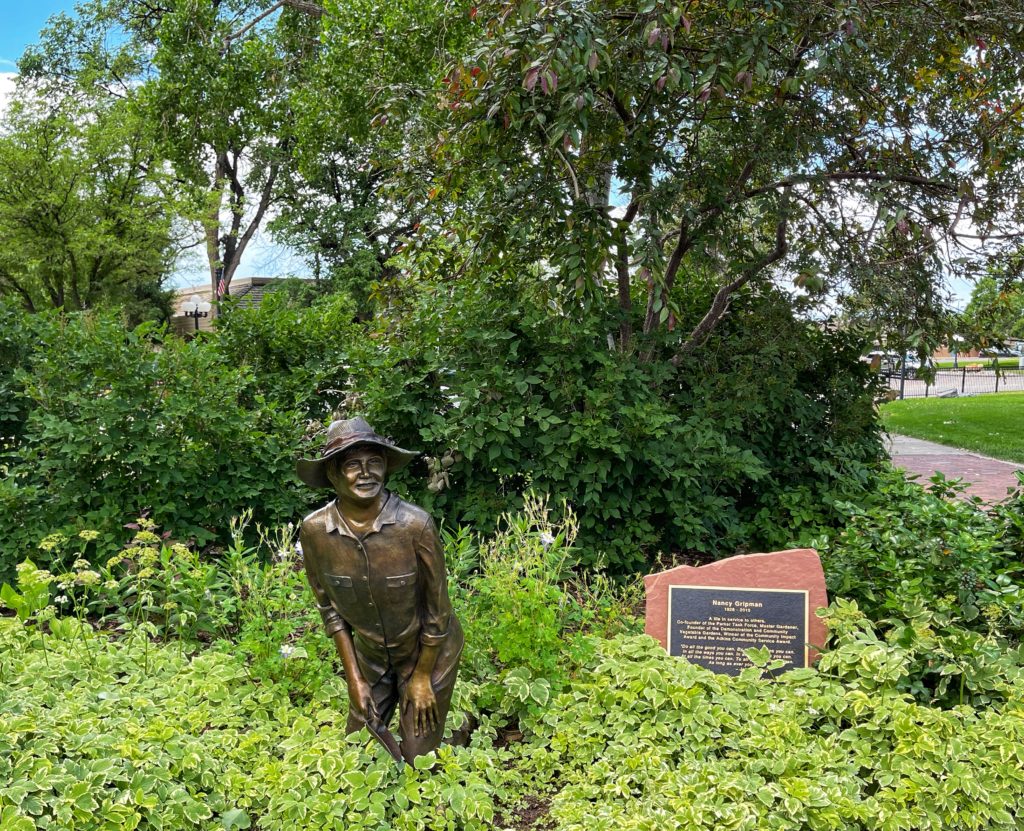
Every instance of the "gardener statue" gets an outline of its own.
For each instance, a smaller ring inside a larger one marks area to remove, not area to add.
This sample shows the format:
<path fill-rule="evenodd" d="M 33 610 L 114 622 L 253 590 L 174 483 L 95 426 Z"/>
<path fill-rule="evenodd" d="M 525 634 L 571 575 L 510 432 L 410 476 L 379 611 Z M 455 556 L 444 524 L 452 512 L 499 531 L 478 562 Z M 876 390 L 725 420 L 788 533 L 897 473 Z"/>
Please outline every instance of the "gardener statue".
<path fill-rule="evenodd" d="M 297 475 L 311 487 L 334 489 L 337 498 L 303 520 L 300 537 L 306 572 L 326 628 L 341 658 L 349 692 L 348 733 L 365 726 L 398 759 L 408 761 L 437 747 L 441 741 L 463 643 L 463 633 L 449 602 L 444 559 L 436 527 L 427 512 L 383 488 L 387 475 L 407 465 L 417 454 L 400 448 L 378 435 L 363 418 L 332 422 L 319 459 L 298 461 Z M 401 747 L 387 728 L 397 706 Z"/>

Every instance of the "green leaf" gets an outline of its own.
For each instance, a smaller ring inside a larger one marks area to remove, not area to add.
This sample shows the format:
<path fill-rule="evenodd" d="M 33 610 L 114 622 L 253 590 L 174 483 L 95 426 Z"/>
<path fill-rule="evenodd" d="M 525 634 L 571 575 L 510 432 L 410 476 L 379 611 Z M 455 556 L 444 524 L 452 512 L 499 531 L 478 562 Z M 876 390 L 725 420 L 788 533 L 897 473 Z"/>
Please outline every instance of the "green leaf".
<path fill-rule="evenodd" d="M 246 812 L 239 808 L 232 808 L 222 814 L 220 820 L 223 827 L 228 831 L 234 831 L 234 829 L 247 829 L 251 827 L 251 821 L 249 816 Z"/>

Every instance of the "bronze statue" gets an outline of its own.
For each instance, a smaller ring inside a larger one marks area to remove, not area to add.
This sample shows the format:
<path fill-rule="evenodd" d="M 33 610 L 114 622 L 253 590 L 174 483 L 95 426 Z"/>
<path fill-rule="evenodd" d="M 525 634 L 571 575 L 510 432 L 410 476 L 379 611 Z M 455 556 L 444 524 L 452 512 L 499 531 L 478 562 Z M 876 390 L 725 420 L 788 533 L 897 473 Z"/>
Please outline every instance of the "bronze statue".
<path fill-rule="evenodd" d="M 365 726 L 398 760 L 410 761 L 440 745 L 463 644 L 462 629 L 450 606 L 444 558 L 435 524 L 426 512 L 384 489 L 386 475 L 407 465 L 418 453 L 401 449 L 379 435 L 361 418 L 331 423 L 320 459 L 298 461 L 297 475 L 312 488 L 333 488 L 337 498 L 303 520 L 300 536 L 306 573 L 329 637 L 333 638 L 342 662 L 349 692 L 348 733 Z M 400 747 L 387 727 L 398 706 Z"/>

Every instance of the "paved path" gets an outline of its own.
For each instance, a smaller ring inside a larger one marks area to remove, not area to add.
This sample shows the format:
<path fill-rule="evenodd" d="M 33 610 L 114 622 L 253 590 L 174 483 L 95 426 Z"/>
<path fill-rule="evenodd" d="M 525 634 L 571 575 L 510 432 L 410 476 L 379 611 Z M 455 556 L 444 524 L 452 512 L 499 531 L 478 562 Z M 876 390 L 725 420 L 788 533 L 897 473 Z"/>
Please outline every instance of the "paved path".
<path fill-rule="evenodd" d="M 965 495 L 980 497 L 984 502 L 993 503 L 1006 499 L 1008 489 L 1017 486 L 1017 480 L 1013 471 L 1024 470 L 1024 465 L 997 460 L 965 450 L 945 446 L 922 440 L 892 434 L 887 445 L 894 466 L 902 468 L 909 474 L 919 474 L 924 484 L 937 471 L 941 471 L 949 479 L 958 478 L 969 484 Z"/>

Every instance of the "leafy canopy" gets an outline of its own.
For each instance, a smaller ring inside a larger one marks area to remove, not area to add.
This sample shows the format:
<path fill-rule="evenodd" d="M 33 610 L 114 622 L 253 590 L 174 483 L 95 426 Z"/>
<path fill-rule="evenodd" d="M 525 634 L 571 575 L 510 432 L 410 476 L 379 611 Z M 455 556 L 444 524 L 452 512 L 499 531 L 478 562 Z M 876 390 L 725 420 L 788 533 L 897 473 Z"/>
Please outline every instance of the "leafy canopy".
<path fill-rule="evenodd" d="M 406 66 L 409 76 L 346 76 L 375 114 L 372 124 L 386 135 L 398 125 L 404 135 L 401 197 L 424 207 L 411 241 L 427 272 L 536 263 L 571 296 L 612 301 L 623 349 L 635 334 L 683 325 L 678 353 L 694 351 L 727 311 L 730 297 L 746 285 L 785 273 L 796 281 L 795 291 L 840 301 L 868 290 L 880 299 L 911 270 L 935 287 L 954 274 L 975 275 L 987 260 L 1016 247 L 1021 193 L 1022 80 L 1020 62 L 1024 14 L 994 2 L 739 3 L 735 0 L 685 5 L 663 0 L 482 2 L 469 9 L 427 4 L 414 17 L 385 18 L 375 23 L 382 35 L 371 43 L 354 35 L 358 13 L 340 5 L 326 18 L 325 61 L 357 66 L 363 59 Z M 470 31 L 462 38 L 437 41 L 432 52 L 445 68 L 431 76 L 432 64 L 412 61 L 395 33 L 419 33 L 424 11 Z M 710 280 L 718 291 L 700 315 L 685 316 L 675 289 Z"/>
<path fill-rule="evenodd" d="M 86 104 L 69 96 L 48 102 L 23 86 L 0 126 L 0 294 L 11 296 L 30 312 L 54 307 L 73 312 L 107 305 L 124 307 L 130 319 L 137 320 L 168 315 L 169 300 L 162 287 L 178 252 L 168 178 L 157 161 L 151 134 L 145 123 L 119 103 Z"/>

